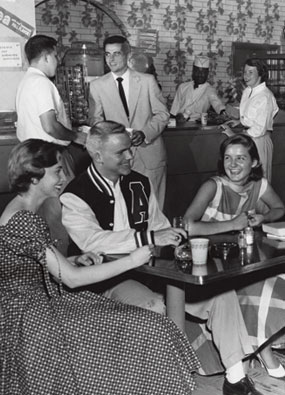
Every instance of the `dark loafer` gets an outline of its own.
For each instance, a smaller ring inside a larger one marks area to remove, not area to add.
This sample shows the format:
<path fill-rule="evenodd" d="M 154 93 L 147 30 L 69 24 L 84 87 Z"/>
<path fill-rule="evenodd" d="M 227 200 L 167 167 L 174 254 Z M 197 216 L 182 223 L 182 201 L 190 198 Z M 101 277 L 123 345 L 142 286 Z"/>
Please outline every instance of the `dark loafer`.
<path fill-rule="evenodd" d="M 225 380 L 223 386 L 223 395 L 263 395 L 261 392 L 257 391 L 252 380 L 247 376 L 244 377 L 244 378 L 236 383 L 233 384 L 229 382 L 225 377 Z"/>

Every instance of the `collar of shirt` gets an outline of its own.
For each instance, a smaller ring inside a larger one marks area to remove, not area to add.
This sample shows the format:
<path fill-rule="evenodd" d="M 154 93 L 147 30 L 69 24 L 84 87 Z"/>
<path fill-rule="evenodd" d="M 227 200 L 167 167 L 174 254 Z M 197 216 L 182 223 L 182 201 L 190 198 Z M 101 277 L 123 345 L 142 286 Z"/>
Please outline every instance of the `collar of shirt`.
<path fill-rule="evenodd" d="M 44 72 L 43 72 L 39 69 L 35 67 L 31 66 L 29 66 L 27 70 L 27 73 L 32 74 L 30 73 L 37 74 L 47 77 L 45 78 L 48 78 Z"/>
<path fill-rule="evenodd" d="M 115 202 L 114 203 L 114 218 L 113 222 L 114 224 L 113 231 L 118 231 L 130 229 L 130 225 L 129 225 L 127 208 L 126 203 L 121 190 L 120 184 L 120 180 L 118 180 L 115 184 L 111 181 L 105 177 L 102 176 L 104 179 L 108 184 L 112 190 L 114 197 Z"/>
<path fill-rule="evenodd" d="M 122 77 L 123 79 L 122 83 L 124 90 L 128 106 L 129 106 L 129 90 L 130 72 L 128 68 L 127 70 L 123 75 L 119 76 L 112 72 L 113 77 L 118 88 L 118 81 L 116 80 L 118 77 Z"/>
<path fill-rule="evenodd" d="M 263 82 L 261 83 L 255 87 L 254 88 L 248 87 L 246 89 L 247 93 L 247 97 L 252 97 L 260 92 L 266 88 L 266 86 L 265 82 Z"/>
<path fill-rule="evenodd" d="M 195 88 L 195 84 L 193 80 L 191 81 L 194 89 L 196 90 L 196 89 L 200 89 L 205 87 L 208 86 L 209 83 L 206 81 L 206 82 L 202 84 L 197 84 L 199 85 Z"/>

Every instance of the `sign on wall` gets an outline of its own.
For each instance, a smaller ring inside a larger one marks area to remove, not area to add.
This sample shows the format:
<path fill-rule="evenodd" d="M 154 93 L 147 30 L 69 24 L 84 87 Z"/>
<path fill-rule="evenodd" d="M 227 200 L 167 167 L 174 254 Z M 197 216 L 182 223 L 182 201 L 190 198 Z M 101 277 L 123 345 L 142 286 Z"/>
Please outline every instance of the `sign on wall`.
<path fill-rule="evenodd" d="M 0 40 L 0 68 L 10 69 L 11 68 L 22 68 L 22 63 L 21 46 L 20 42 L 10 42 L 6 41 L 2 42 Z"/>
<path fill-rule="evenodd" d="M 158 46 L 158 31 L 154 29 L 140 29 L 142 30 L 138 30 L 138 41 L 137 45 L 143 52 L 148 54 L 151 55 L 155 55 L 157 54 Z"/>
<path fill-rule="evenodd" d="M 23 20 L 22 20 L 18 17 L 10 12 L 6 10 L 2 7 L 0 7 L 0 23 L 16 33 L 22 37 L 28 39 L 33 35 L 34 29 L 34 28 Z"/>

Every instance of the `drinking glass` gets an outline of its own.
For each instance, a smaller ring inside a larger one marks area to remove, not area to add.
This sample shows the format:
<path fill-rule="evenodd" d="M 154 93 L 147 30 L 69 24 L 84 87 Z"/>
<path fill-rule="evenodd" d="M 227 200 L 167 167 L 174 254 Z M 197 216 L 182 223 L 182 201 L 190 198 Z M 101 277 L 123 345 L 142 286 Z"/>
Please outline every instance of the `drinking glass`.
<path fill-rule="evenodd" d="M 200 265 L 205 264 L 207 263 L 208 251 L 209 239 L 203 238 L 194 238 L 190 240 L 190 241 L 192 256 L 192 258 L 193 264 Z"/>
<path fill-rule="evenodd" d="M 177 216 L 173 218 L 173 227 L 176 228 L 180 228 L 184 229 L 185 227 L 185 225 L 184 220 L 182 216 Z"/>

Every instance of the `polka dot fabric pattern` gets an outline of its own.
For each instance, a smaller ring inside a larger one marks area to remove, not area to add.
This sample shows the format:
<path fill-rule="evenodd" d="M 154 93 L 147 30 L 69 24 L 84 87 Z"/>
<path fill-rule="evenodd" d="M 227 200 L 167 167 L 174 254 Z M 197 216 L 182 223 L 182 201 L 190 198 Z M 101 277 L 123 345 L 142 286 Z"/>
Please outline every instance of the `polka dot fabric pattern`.
<path fill-rule="evenodd" d="M 46 223 L 38 215 L 28 211 L 20 211 L 13 216 L 6 225 L 0 227 L 0 301 L 3 312 L 0 322 L 0 395 L 150 395 L 189 395 L 195 387 L 193 372 L 198 369 L 199 363 L 195 354 L 185 336 L 170 320 L 156 313 L 133 306 L 120 304 L 88 291 L 69 292 L 63 289 L 60 294 L 58 285 L 52 282 L 47 271 L 45 256 L 46 249 L 51 243 Z"/>

